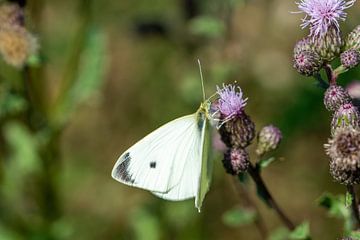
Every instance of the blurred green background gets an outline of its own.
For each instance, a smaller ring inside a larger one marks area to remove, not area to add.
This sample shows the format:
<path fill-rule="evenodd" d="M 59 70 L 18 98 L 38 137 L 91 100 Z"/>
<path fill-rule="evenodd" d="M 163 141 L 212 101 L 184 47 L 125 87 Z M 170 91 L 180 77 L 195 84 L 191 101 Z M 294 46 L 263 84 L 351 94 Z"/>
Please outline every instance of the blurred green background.
<path fill-rule="evenodd" d="M 194 207 L 194 201 L 170 202 L 157 198 L 148 192 L 120 184 L 110 177 L 111 170 L 118 156 L 136 141 L 162 124 L 180 116 L 196 111 L 202 98 L 196 58 L 202 61 L 207 95 L 211 95 L 219 85 L 236 81 L 249 99 L 246 110 L 256 124 L 258 130 L 266 124 L 273 123 L 283 131 L 284 139 L 276 155 L 282 158 L 264 171 L 264 178 L 275 198 L 292 220 L 298 224 L 308 218 L 313 239 L 335 239 L 341 236 L 342 220 L 331 219 L 316 203 L 322 192 L 343 193 L 345 187 L 333 182 L 328 172 L 328 160 L 323 151 L 323 145 L 329 136 L 330 115 L 324 108 L 322 102 L 323 90 L 315 86 L 315 80 L 300 76 L 292 67 L 292 50 L 295 42 L 309 33 L 299 27 L 301 15 L 289 13 L 297 10 L 295 2 L 286 0 L 172 0 L 103 1 L 69 0 L 33 0 L 26 7 L 26 22 L 28 29 L 35 33 L 41 45 L 40 55 L 30 60 L 29 81 L 23 78 L 23 72 L 8 66 L 2 61 L 0 65 L 1 81 L 0 108 L 1 137 L 0 239 L 80 239 L 261 239 L 255 225 L 229 226 L 224 223 L 222 214 L 233 207 L 246 205 L 244 198 L 235 192 L 229 175 L 225 174 L 221 163 L 222 153 L 214 153 L 215 166 L 213 182 L 200 215 Z M 257 198 L 251 183 L 251 196 L 257 204 L 269 231 L 276 229 L 282 225 L 274 213 Z M 359 23 L 360 5 L 356 4 L 349 11 L 348 20 L 341 27 L 347 33 Z M 352 70 L 340 77 L 341 84 L 345 85 L 359 76 L 359 70 Z M 26 90 L 31 92 L 31 99 L 24 98 Z"/>

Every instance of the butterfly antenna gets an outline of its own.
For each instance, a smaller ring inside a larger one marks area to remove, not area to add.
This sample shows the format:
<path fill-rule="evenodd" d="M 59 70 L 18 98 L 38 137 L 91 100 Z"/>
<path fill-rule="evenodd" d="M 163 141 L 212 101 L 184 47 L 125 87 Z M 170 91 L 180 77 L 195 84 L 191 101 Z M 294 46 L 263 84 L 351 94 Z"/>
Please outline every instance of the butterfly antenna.
<path fill-rule="evenodd" d="M 203 77 L 201 64 L 200 59 L 197 59 L 199 68 L 200 75 L 202 88 L 203 95 L 203 99 L 204 101 L 206 100 L 205 91 Z"/>

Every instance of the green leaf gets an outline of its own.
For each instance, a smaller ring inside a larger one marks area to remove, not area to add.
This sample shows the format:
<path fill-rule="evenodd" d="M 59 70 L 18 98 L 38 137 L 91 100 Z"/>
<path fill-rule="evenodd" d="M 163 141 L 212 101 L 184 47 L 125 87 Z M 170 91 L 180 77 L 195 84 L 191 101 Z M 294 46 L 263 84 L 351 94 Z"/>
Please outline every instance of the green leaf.
<path fill-rule="evenodd" d="M 348 192 L 346 192 L 345 199 L 345 207 L 347 207 L 347 208 L 351 206 L 352 204 L 353 199 L 352 195 Z"/>
<path fill-rule="evenodd" d="M 161 229 L 162 229 L 158 218 L 150 212 L 144 208 L 142 209 L 138 209 L 134 212 L 132 217 L 131 220 L 133 230 L 135 235 L 134 239 L 141 240 L 154 240 L 161 239 L 160 234 L 161 236 Z"/>
<path fill-rule="evenodd" d="M 4 183 L 2 186 L 3 194 L 8 197 L 10 202 L 13 201 L 17 201 L 21 199 L 21 192 L 27 181 L 25 178 L 34 173 L 38 172 L 40 169 L 40 158 L 38 154 L 38 145 L 37 140 L 24 125 L 16 122 L 11 122 L 4 126 L 4 136 L 9 148 L 10 152 L 7 160 L 4 165 Z"/>
<path fill-rule="evenodd" d="M 194 19 L 190 22 L 190 31 L 192 34 L 206 37 L 211 38 L 215 38 L 220 37 L 224 34 L 225 30 L 225 27 L 224 22 L 216 18 L 208 16 L 201 16 Z"/>
<path fill-rule="evenodd" d="M 360 231 L 353 231 L 352 233 L 351 231 L 350 237 L 357 239 L 360 239 Z"/>
<path fill-rule="evenodd" d="M 270 233 L 270 237 L 269 235 L 268 240 L 288 240 L 289 231 L 288 229 L 284 227 L 281 227 L 277 229 Z"/>
<path fill-rule="evenodd" d="M 106 49 L 106 37 L 104 33 L 96 29 L 92 29 L 89 33 L 85 42 L 84 50 L 81 55 L 77 77 L 73 84 L 66 94 L 63 100 L 58 107 L 57 111 L 55 113 L 55 121 L 59 123 L 64 123 L 76 109 L 77 105 L 84 103 L 91 96 L 99 90 L 102 84 L 104 77 L 107 64 Z"/>
<path fill-rule="evenodd" d="M 265 168 L 269 166 L 270 164 L 276 160 L 276 158 L 275 157 L 271 157 L 267 159 L 264 159 L 260 160 L 258 164 L 260 168 L 260 170 Z"/>
<path fill-rule="evenodd" d="M 7 116 L 12 115 L 19 113 L 25 109 L 27 105 L 26 100 L 21 96 L 11 92 L 10 89 L 5 88 L 0 90 L 0 118 L 3 118 Z"/>
<path fill-rule="evenodd" d="M 350 211 L 349 210 L 345 205 L 345 197 L 342 195 L 335 196 L 329 193 L 324 193 L 317 201 L 319 205 L 327 209 L 328 209 L 328 213 L 330 216 L 345 219 L 350 215 Z"/>
<path fill-rule="evenodd" d="M 257 217 L 257 215 L 255 211 L 251 209 L 239 208 L 238 207 L 227 211 L 223 214 L 222 220 L 227 226 L 236 227 L 251 224 L 255 222 Z"/>
<path fill-rule="evenodd" d="M 295 230 L 292 231 L 289 236 L 289 239 L 298 240 L 302 240 L 309 239 L 310 237 L 310 231 L 309 222 L 304 222 L 296 227 Z"/>

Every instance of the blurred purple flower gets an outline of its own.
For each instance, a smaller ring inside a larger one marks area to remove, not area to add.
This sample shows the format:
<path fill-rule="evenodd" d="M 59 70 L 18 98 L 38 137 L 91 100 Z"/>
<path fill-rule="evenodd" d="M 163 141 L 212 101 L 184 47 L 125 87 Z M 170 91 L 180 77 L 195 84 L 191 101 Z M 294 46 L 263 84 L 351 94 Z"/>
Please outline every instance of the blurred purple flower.
<path fill-rule="evenodd" d="M 218 109 L 220 112 L 222 116 L 221 117 L 227 120 L 231 119 L 236 116 L 241 114 L 243 111 L 243 109 L 246 105 L 247 98 L 243 100 L 243 94 L 240 87 L 237 87 L 233 85 L 229 84 L 230 85 L 223 85 L 222 89 L 217 86 L 217 93 L 218 93 L 220 97 L 218 101 Z"/>
<path fill-rule="evenodd" d="M 346 86 L 346 89 L 351 97 L 355 99 L 360 99 L 360 81 L 356 81 L 356 80 L 352 82 Z"/>
<path fill-rule="evenodd" d="M 305 12 L 306 16 L 302 20 L 301 28 L 305 28 L 310 26 L 310 35 L 314 37 L 323 37 L 328 31 L 330 27 L 335 27 L 336 30 L 339 31 L 339 20 L 345 21 L 347 14 L 344 10 L 350 7 L 354 4 L 356 0 L 300 0 L 300 2 L 296 2 L 300 11 L 295 13 Z"/>

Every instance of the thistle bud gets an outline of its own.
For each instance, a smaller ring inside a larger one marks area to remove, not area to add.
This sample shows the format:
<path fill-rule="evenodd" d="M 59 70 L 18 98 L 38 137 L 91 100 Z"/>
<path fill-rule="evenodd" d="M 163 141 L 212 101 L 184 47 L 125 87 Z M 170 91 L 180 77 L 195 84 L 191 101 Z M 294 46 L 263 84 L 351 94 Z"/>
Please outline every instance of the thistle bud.
<path fill-rule="evenodd" d="M 276 127 L 272 125 L 270 125 L 262 128 L 258 135 L 258 142 L 256 152 L 259 156 L 261 156 L 266 153 L 276 149 L 279 145 L 282 138 L 282 135 L 280 130 Z"/>
<path fill-rule="evenodd" d="M 336 85 L 330 85 L 326 91 L 324 95 L 324 104 L 327 110 L 328 109 L 330 111 L 334 111 L 338 110 L 340 106 L 351 102 L 350 96 L 349 95 L 347 91 L 340 86 Z"/>
<path fill-rule="evenodd" d="M 360 52 L 354 49 L 350 49 L 348 50 L 347 50 L 340 55 L 341 63 L 344 67 L 349 69 L 352 68 L 356 67 L 360 62 Z"/>
<path fill-rule="evenodd" d="M 254 138 L 255 134 L 255 125 L 247 114 L 244 111 L 242 114 L 226 122 L 220 127 L 219 132 L 221 136 L 222 141 L 229 147 L 239 147 L 243 148 L 247 147 L 251 143 Z"/>
<path fill-rule="evenodd" d="M 360 131 L 350 128 L 341 128 L 337 129 L 332 138 L 328 140 L 328 144 L 324 145 L 327 154 L 331 159 L 332 163 L 337 170 L 358 171 L 360 172 Z"/>
<path fill-rule="evenodd" d="M 294 53 L 293 66 L 300 74 L 307 76 L 311 76 L 318 72 L 320 70 L 323 63 L 320 57 L 315 51 L 309 50 L 304 50 L 302 51 L 296 52 Z"/>
<path fill-rule="evenodd" d="M 23 66 L 30 55 L 36 52 L 38 46 L 36 38 L 24 28 L 11 26 L 13 27 L 6 27 L 0 28 L 0 53 L 3 57 L 5 61 L 9 64 L 19 68 Z"/>
<path fill-rule="evenodd" d="M 360 169 L 354 170 L 345 170 L 343 169 L 334 162 L 336 161 L 330 161 L 330 173 L 334 180 L 339 183 L 341 184 L 348 185 L 352 185 L 359 184 L 360 182 Z"/>
<path fill-rule="evenodd" d="M 346 39 L 345 44 L 346 44 L 345 47 L 346 50 L 350 49 L 354 49 L 355 50 L 360 51 L 360 25 L 359 25 L 351 32 L 350 32 Z"/>
<path fill-rule="evenodd" d="M 250 163 L 249 160 L 249 155 L 245 149 L 239 148 L 231 148 L 233 149 L 229 149 L 225 152 L 223 162 L 222 160 L 225 169 L 227 173 L 234 175 L 238 175 L 239 173 L 247 171 L 248 168 Z"/>
<path fill-rule="evenodd" d="M 357 108 L 350 103 L 348 103 L 339 107 L 339 109 L 334 113 L 331 124 L 331 133 L 334 134 L 337 129 L 340 128 L 349 128 L 358 129 L 359 127 L 359 112 Z"/>
<path fill-rule="evenodd" d="M 12 25 L 16 25 L 18 26 L 23 25 L 24 19 L 24 12 L 22 8 L 17 4 L 13 3 L 5 3 L 0 5 L 0 26 Z"/>
<path fill-rule="evenodd" d="M 304 38 L 300 40 L 295 44 L 294 49 L 294 53 L 295 55 L 303 51 L 310 51 L 314 48 L 312 48 L 312 44 L 310 39 L 311 38 L 308 37 Z"/>
<path fill-rule="evenodd" d="M 328 62 L 331 62 L 335 57 L 339 56 L 342 48 L 344 44 L 344 42 L 342 38 L 341 33 L 339 30 L 332 26 L 328 30 L 323 36 L 318 36 L 313 38 L 313 50 L 317 52 L 320 56 L 321 60 Z"/>

